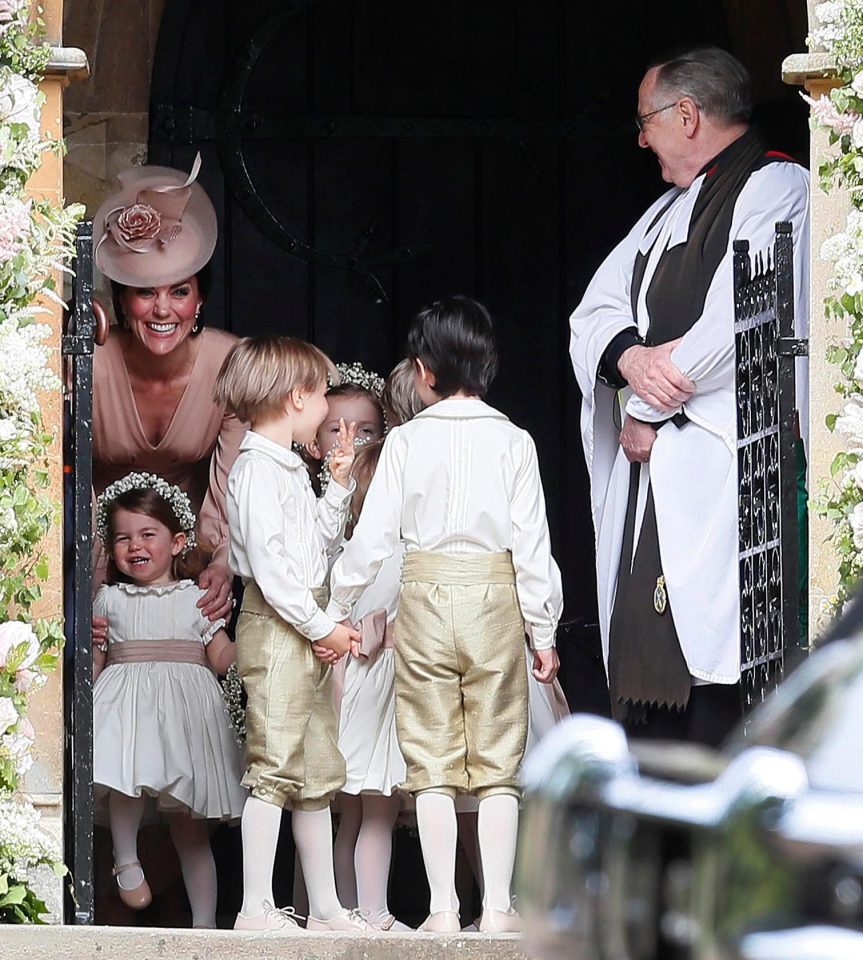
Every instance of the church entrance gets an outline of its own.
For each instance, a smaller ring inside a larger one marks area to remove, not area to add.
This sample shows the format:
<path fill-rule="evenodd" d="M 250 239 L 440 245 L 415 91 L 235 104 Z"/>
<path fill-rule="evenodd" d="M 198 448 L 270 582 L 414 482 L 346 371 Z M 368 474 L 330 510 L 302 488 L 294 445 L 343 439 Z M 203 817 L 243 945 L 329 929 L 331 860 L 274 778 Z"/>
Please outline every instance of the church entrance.
<path fill-rule="evenodd" d="M 804 160 L 808 150 L 807 110 L 795 91 L 780 84 L 781 57 L 804 47 L 807 5 L 801 0 L 651 0 L 585 5 L 562 0 L 413 0 L 168 0 L 161 23 L 151 82 L 149 162 L 189 170 L 198 150 L 204 161 L 199 179 L 216 205 L 220 228 L 206 322 L 241 335 L 279 333 L 310 339 L 338 361 L 356 362 L 385 375 L 402 355 L 406 328 L 417 309 L 439 296 L 462 292 L 485 301 L 497 321 L 502 367 L 488 399 L 536 437 L 555 552 L 563 573 L 567 608 L 559 639 L 562 682 L 573 710 L 608 711 L 596 626 L 593 537 L 579 431 L 579 395 L 569 364 L 567 318 L 601 260 L 663 187 L 654 158 L 637 147 L 634 120 L 636 87 L 649 61 L 679 44 L 714 43 L 732 50 L 753 72 L 759 120 L 773 146 Z M 417 914 L 418 849 L 406 838 L 397 843 L 392 908 L 400 916 Z M 239 876 L 222 871 L 227 899 L 236 899 Z M 221 859 L 230 864 L 237 851 L 225 848 Z M 292 898 L 289 878 L 281 902 Z"/>

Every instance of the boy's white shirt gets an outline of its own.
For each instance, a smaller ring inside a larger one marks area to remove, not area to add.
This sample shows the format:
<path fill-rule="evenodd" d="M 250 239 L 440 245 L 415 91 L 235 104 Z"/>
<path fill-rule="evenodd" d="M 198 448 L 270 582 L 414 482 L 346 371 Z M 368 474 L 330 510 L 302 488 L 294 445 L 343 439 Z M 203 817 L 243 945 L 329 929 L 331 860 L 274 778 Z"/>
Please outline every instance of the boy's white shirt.
<path fill-rule="evenodd" d="M 311 641 L 321 640 L 333 630 L 335 623 L 317 604 L 310 590 L 325 585 L 328 570 L 327 549 L 341 541 L 355 483 L 347 489 L 332 481 L 321 498 L 315 498 L 305 464 L 296 453 L 249 429 L 240 444 L 240 452 L 228 476 L 226 504 L 230 533 L 229 562 L 233 571 L 245 579 L 254 580 L 268 604 L 285 620 Z"/>
<path fill-rule="evenodd" d="M 551 554 L 545 504 L 535 446 L 529 434 L 512 424 L 507 417 L 477 398 L 447 398 L 427 408 L 409 422 L 392 430 L 383 446 L 380 461 L 368 491 L 357 527 L 332 569 L 329 618 L 344 620 L 364 591 L 373 582 L 382 563 L 394 553 L 403 539 L 407 553 L 425 551 L 456 555 L 511 551 L 520 608 L 534 649 L 551 649 L 563 605 L 560 571 Z"/>

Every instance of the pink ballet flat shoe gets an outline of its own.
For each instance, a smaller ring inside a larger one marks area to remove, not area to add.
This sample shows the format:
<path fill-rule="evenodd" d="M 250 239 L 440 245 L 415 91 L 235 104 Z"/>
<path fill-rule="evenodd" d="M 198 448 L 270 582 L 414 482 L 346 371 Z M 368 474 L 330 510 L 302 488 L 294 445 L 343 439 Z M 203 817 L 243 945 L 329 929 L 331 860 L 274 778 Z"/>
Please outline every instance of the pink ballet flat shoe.
<path fill-rule="evenodd" d="M 397 920 L 392 914 L 388 914 L 384 919 L 376 923 L 369 920 L 368 922 L 370 927 L 373 931 L 388 932 L 413 932 L 413 928 Z"/>
<path fill-rule="evenodd" d="M 346 932 L 356 934 L 367 934 L 372 932 L 372 928 L 364 916 L 357 908 L 349 910 L 343 910 L 341 914 L 329 920 L 324 920 L 310 916 L 308 918 L 306 927 L 307 931 L 326 932 Z"/>
<path fill-rule="evenodd" d="M 505 911 L 484 909 L 479 921 L 479 932 L 484 933 L 498 934 L 503 933 L 520 933 L 522 929 L 522 923 L 520 915 L 516 910 L 512 909 Z"/>
<path fill-rule="evenodd" d="M 447 911 L 440 911 L 429 915 L 429 916 L 418 929 L 422 932 L 427 932 L 449 934 L 461 932 L 461 926 L 458 913 Z"/>
<path fill-rule="evenodd" d="M 116 880 L 120 899 L 124 904 L 132 909 L 139 910 L 144 909 L 152 903 L 152 896 L 150 888 L 145 878 L 136 886 L 132 888 L 126 888 L 121 885 L 120 880 L 121 874 L 130 868 L 141 868 L 140 861 L 131 861 L 131 862 L 113 867 L 112 873 Z"/>
<path fill-rule="evenodd" d="M 234 930 L 240 930 L 287 935 L 302 935 L 305 931 L 298 925 L 296 913 L 292 907 L 284 908 L 276 908 L 267 901 L 263 902 L 263 913 L 253 916 L 248 916 L 238 912 L 234 926 Z"/>

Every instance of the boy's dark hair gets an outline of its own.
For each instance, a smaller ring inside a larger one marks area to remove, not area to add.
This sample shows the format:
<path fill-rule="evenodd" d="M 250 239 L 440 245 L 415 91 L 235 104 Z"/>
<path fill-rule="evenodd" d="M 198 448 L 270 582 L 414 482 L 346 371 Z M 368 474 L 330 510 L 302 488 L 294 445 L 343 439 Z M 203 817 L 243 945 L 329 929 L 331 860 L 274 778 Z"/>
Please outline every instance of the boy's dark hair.
<path fill-rule="evenodd" d="M 413 360 L 420 360 L 435 376 L 434 392 L 443 399 L 461 390 L 481 397 L 485 395 L 497 371 L 498 360 L 492 322 L 489 312 L 482 304 L 466 296 L 453 296 L 435 302 L 416 316 L 408 335 L 408 356 Z"/>
<path fill-rule="evenodd" d="M 106 507 L 108 530 L 106 583 L 113 584 L 119 582 L 133 583 L 132 579 L 118 570 L 113 559 L 112 545 L 114 533 L 114 518 L 118 509 L 122 509 L 143 514 L 160 522 L 169 529 L 172 534 L 183 532 L 183 528 L 170 504 L 154 488 L 136 488 L 127 491 L 114 499 Z M 200 543 L 184 554 L 174 557 L 172 561 L 171 574 L 174 579 L 196 579 L 207 566 L 212 555 L 212 551 L 208 545 Z"/>

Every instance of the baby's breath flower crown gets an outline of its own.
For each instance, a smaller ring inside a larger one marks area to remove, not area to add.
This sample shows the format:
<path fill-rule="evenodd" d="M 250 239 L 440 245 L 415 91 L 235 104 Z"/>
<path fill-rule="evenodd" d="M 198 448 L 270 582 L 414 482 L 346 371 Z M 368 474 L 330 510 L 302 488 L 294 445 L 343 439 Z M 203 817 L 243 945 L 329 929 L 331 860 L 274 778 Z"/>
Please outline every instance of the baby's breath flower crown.
<path fill-rule="evenodd" d="M 186 493 L 177 486 L 170 484 L 163 478 L 155 474 L 134 472 L 108 486 L 97 499 L 96 516 L 96 531 L 103 543 L 107 546 L 109 541 L 108 516 L 108 506 L 120 496 L 132 490 L 152 489 L 168 503 L 186 536 L 186 543 L 182 553 L 185 554 L 196 546 L 195 524 L 196 518 Z"/>
<path fill-rule="evenodd" d="M 380 399 L 384 389 L 385 379 L 373 371 L 366 370 L 361 363 L 357 362 L 335 364 L 339 375 L 339 385 L 355 384 L 368 390 L 376 395 Z"/>

